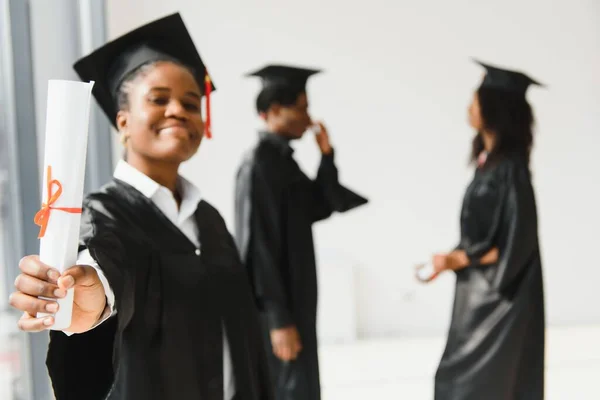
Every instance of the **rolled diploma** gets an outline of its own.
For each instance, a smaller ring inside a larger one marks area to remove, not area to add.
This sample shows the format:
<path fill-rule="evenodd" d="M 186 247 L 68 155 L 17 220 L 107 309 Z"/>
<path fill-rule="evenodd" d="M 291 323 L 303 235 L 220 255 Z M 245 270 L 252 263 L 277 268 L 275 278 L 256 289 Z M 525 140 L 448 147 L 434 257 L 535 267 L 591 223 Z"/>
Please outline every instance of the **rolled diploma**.
<path fill-rule="evenodd" d="M 42 202 L 47 204 L 48 198 L 47 166 L 51 166 L 52 179 L 58 180 L 62 185 L 62 194 L 53 205 L 54 207 L 77 208 L 82 207 L 91 99 L 91 93 L 94 83 L 62 80 L 49 80 L 45 136 L 45 157 L 43 171 Z M 51 210 L 45 234 L 40 240 L 40 261 L 63 272 L 77 262 L 81 214 L 65 212 L 60 210 Z M 58 300 L 59 310 L 54 316 L 55 320 L 52 330 L 64 330 L 71 325 L 73 302 L 73 289 L 69 289 L 65 298 Z M 52 314 L 39 313 L 38 318 Z"/>

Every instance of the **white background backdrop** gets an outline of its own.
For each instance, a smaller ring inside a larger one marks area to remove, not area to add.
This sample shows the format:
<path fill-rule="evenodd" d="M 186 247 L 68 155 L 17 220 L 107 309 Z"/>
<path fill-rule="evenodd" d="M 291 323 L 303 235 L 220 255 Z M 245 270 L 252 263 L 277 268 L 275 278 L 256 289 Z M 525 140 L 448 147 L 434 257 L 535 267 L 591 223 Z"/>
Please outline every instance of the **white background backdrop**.
<path fill-rule="evenodd" d="M 533 89 L 528 95 L 539 119 L 533 168 L 538 200 L 546 288 L 547 314 L 551 324 L 600 322 L 599 294 L 600 266 L 597 255 L 600 220 L 600 75 L 600 4 L 595 0 L 412 1 L 284 0 L 108 0 L 108 30 L 110 39 L 151 20 L 180 10 L 218 89 L 213 98 L 214 140 L 204 143 L 198 156 L 185 166 L 184 173 L 200 186 L 206 198 L 218 207 L 233 230 L 233 179 L 241 154 L 255 141 L 258 122 L 253 109 L 259 82 L 242 77 L 244 73 L 267 63 L 278 62 L 321 68 L 326 72 L 308 81 L 312 113 L 326 122 L 339 154 L 337 160 L 343 182 L 371 199 L 369 206 L 318 225 L 316 230 L 321 269 L 338 264 L 357 267 L 356 309 L 340 311 L 356 315 L 359 334 L 368 337 L 397 334 L 444 333 L 449 320 L 454 280 L 449 274 L 428 287 L 418 286 L 412 278 L 412 265 L 434 251 L 450 249 L 458 241 L 458 217 L 462 194 L 472 172 L 466 166 L 472 132 L 466 123 L 466 108 L 483 72 L 468 60 L 474 56 L 493 63 L 524 70 L 548 85 L 547 90 Z M 317 148 L 308 136 L 297 147 L 297 159 L 312 175 L 318 162 Z M 327 284 L 321 294 L 325 309 L 349 291 Z"/>

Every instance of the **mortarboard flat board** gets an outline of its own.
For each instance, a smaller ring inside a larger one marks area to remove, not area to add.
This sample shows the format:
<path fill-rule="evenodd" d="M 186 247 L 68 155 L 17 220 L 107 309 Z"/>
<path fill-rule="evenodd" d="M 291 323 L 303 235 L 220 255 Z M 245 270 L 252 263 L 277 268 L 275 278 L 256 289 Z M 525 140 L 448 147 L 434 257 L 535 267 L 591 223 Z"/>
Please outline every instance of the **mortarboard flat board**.
<path fill-rule="evenodd" d="M 478 64 L 484 68 L 486 72 L 480 87 L 496 89 L 525 95 L 526 92 L 530 85 L 534 85 L 544 87 L 543 85 L 522 72 L 503 69 L 477 60 L 473 60 Z"/>
<path fill-rule="evenodd" d="M 191 69 L 200 87 L 204 89 L 207 99 L 207 107 L 209 103 L 209 95 L 215 88 L 208 74 L 205 66 L 179 13 L 175 13 L 144 25 L 104 45 L 76 62 L 73 67 L 82 81 L 95 81 L 93 95 L 115 128 L 118 109 L 117 98 L 117 90 L 125 77 L 144 64 L 155 61 L 174 61 L 184 65 Z M 209 110 L 207 109 L 207 125 L 209 125 Z"/>
<path fill-rule="evenodd" d="M 268 65 L 256 71 L 246 74 L 247 77 L 257 77 L 261 78 L 263 88 L 279 84 L 289 86 L 295 88 L 300 91 L 305 91 L 308 78 L 323 71 L 320 70 L 281 65 Z"/>

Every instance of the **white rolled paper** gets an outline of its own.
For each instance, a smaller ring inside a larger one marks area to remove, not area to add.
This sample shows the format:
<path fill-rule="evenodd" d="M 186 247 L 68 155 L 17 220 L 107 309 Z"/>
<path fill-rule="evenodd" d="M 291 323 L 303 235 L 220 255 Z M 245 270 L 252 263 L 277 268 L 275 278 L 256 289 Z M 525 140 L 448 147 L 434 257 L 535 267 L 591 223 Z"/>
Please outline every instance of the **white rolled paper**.
<path fill-rule="evenodd" d="M 435 272 L 434 265 L 430 262 L 428 262 L 424 264 L 417 270 L 417 275 L 418 279 L 424 282 L 428 281 L 434 276 Z"/>
<path fill-rule="evenodd" d="M 81 215 L 80 210 L 82 206 L 87 149 L 91 95 L 94 82 L 84 82 L 61 80 L 49 80 L 48 87 L 47 108 L 45 134 L 45 157 L 43 169 L 42 209 L 36 218 L 42 213 L 40 227 L 40 261 L 63 272 L 76 263 L 78 253 L 79 235 Z M 59 311 L 54 315 L 55 323 L 50 329 L 55 330 L 64 330 L 71 325 L 73 302 L 73 289 L 69 289 L 66 298 L 58 299 Z M 39 313 L 38 318 L 52 314 Z M 48 179 L 52 179 L 50 187 Z"/>

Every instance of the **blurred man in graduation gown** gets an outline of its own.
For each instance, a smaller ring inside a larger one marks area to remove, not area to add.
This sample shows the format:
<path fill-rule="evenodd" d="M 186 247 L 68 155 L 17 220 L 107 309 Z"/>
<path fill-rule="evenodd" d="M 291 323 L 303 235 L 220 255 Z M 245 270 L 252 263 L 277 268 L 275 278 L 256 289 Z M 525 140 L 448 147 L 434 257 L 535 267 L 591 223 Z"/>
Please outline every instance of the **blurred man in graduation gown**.
<path fill-rule="evenodd" d="M 545 319 L 542 266 L 538 236 L 537 212 L 529 165 L 532 142 L 533 113 L 525 97 L 527 87 L 538 83 L 524 74 L 482 64 L 486 69 L 486 74 L 473 100 L 470 110 L 470 123 L 477 131 L 473 144 L 472 159 L 477 165 L 475 176 L 465 192 L 461 215 L 461 240 L 455 251 L 434 256 L 433 263 L 437 274 L 448 269 L 456 272 L 455 297 L 447 344 L 435 377 L 435 400 L 542 400 L 544 396 Z"/>
<path fill-rule="evenodd" d="M 20 266 L 23 272 L 17 280 L 17 292 L 11 298 L 12 305 L 25 312 L 19 323 L 22 330 L 39 331 L 52 325 L 53 318 L 35 318 L 38 311 L 56 311 L 56 302 L 37 298 L 41 293 L 49 298 L 64 297 L 66 288 L 74 287 L 73 323 L 66 332 L 51 331 L 47 366 L 57 400 L 267 400 L 272 398 L 272 386 L 262 341 L 259 317 L 237 247 L 218 211 L 202 199 L 199 189 L 178 174 L 180 164 L 195 155 L 203 137 L 211 134 L 202 118 L 201 98 L 209 96 L 214 86 L 179 14 L 174 14 L 139 28 L 109 43 L 76 63 L 75 68 L 83 81 L 95 80 L 94 96 L 122 136 L 128 161 L 120 161 L 110 182 L 84 200 L 78 264 L 59 277 L 58 271 L 44 265 L 34 256 L 24 258 Z"/>
<path fill-rule="evenodd" d="M 314 126 L 309 116 L 306 84 L 308 77 L 319 71 L 283 66 L 268 66 L 249 75 L 262 78 L 263 87 L 257 99 L 257 111 L 266 123 L 266 130 L 260 133 L 258 144 L 245 157 L 238 171 L 235 195 L 235 237 L 250 278 L 256 300 L 262 315 L 267 349 L 278 400 L 320 400 L 320 388 L 316 326 L 317 308 L 317 276 L 312 228 L 313 223 L 327 218 L 334 212 L 345 212 L 367 203 L 366 199 L 341 185 L 334 161 L 334 153 L 327 131 L 321 123 L 317 124 L 316 142 L 322 154 L 320 166 L 315 180 L 309 179 L 301 170 L 293 157 L 292 141 L 301 138 L 309 127 Z"/>

